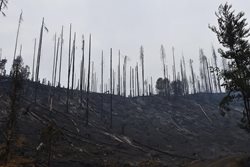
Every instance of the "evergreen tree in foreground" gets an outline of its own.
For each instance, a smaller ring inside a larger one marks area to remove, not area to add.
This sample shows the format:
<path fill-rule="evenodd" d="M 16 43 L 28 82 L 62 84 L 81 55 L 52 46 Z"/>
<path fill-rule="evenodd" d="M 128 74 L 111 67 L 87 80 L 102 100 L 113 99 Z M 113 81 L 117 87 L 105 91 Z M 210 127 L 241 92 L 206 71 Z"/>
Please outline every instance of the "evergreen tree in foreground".
<path fill-rule="evenodd" d="M 220 71 L 220 74 L 224 81 L 223 85 L 227 92 L 227 94 L 220 104 L 221 107 L 226 108 L 230 102 L 236 98 L 241 98 L 244 103 L 243 122 L 250 128 L 250 45 L 247 39 L 250 35 L 248 25 L 245 18 L 243 18 L 244 14 L 243 12 L 236 14 L 234 10 L 232 10 L 232 6 L 227 4 L 220 5 L 217 13 L 216 14 L 218 22 L 218 27 L 214 26 L 208 26 L 217 36 L 219 42 L 224 48 L 219 49 L 218 51 L 222 58 L 227 59 L 228 64 L 228 68 Z"/>

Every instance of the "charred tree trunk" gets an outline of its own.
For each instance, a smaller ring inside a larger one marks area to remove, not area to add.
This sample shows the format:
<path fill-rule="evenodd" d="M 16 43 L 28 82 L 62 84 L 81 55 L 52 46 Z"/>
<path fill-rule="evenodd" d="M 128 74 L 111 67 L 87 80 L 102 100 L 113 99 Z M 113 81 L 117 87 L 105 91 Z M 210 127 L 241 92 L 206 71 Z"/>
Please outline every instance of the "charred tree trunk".
<path fill-rule="evenodd" d="M 119 49 L 119 54 L 118 67 L 118 90 L 117 88 L 118 92 L 119 97 L 121 94 L 121 79 L 120 66 L 120 51 Z"/>
<path fill-rule="evenodd" d="M 72 58 L 73 56 L 72 61 L 73 59 L 72 64 L 72 83 L 70 84 L 72 84 L 71 88 L 71 92 L 73 96 L 74 86 L 75 72 L 75 56 L 76 42 L 76 33 L 74 33 L 73 47 L 72 54 Z"/>
<path fill-rule="evenodd" d="M 34 80 L 34 75 L 35 61 L 36 47 L 36 40 L 35 38 L 34 47 L 33 59 L 32 70 L 32 78 L 31 79 L 33 83 Z"/>
<path fill-rule="evenodd" d="M 173 81 L 176 81 L 176 71 L 175 58 L 175 51 L 174 47 L 172 47 L 173 57 Z"/>
<path fill-rule="evenodd" d="M 60 53 L 60 59 L 59 72 L 59 76 L 58 87 L 61 87 L 61 70 L 62 60 L 62 56 L 63 52 L 62 54 L 63 50 L 63 40 L 64 42 L 63 35 L 63 31 L 64 27 L 62 25 L 61 38 Z"/>
<path fill-rule="evenodd" d="M 143 90 L 142 96 L 146 95 L 145 94 L 145 90 L 144 77 L 144 50 L 142 46 L 141 45 L 140 52 L 140 57 L 142 68 L 142 92 Z"/>
<path fill-rule="evenodd" d="M 134 98 L 135 94 L 135 78 L 134 75 L 135 77 L 134 69 L 133 67 L 132 70 L 132 95 Z"/>
<path fill-rule="evenodd" d="M 154 94 L 153 85 L 153 78 L 151 76 L 151 90 L 152 96 Z"/>
<path fill-rule="evenodd" d="M 113 104 L 112 93 L 112 47 L 110 50 L 110 128 L 112 129 L 113 124 L 112 119 L 112 118 L 113 112 L 112 114 L 113 110 L 113 106 L 112 102 Z"/>
<path fill-rule="evenodd" d="M 82 58 L 81 62 L 80 77 L 80 95 L 81 105 L 82 107 L 83 97 L 83 83 L 84 79 L 83 81 L 84 69 L 84 59 L 85 47 L 85 43 L 84 36 L 81 38 L 83 38 L 82 41 Z"/>
<path fill-rule="evenodd" d="M 19 17 L 18 27 L 16 37 L 15 46 L 13 60 L 13 64 L 15 59 L 16 58 L 16 54 L 18 42 L 19 35 L 21 23 L 23 19 L 22 18 L 22 11 Z"/>
<path fill-rule="evenodd" d="M 137 83 L 137 92 L 139 98 L 140 95 L 139 82 L 139 76 L 138 63 L 137 64 L 136 69 Z"/>
<path fill-rule="evenodd" d="M 130 65 L 130 97 L 132 97 L 132 67 Z"/>
<path fill-rule="evenodd" d="M 104 112 L 103 114 L 104 111 L 103 109 L 104 105 L 103 107 L 104 99 L 103 100 L 104 92 L 104 85 L 103 81 L 104 67 L 103 52 L 102 50 L 101 64 L 101 87 L 102 101 L 102 108 L 101 115 L 101 119 L 103 119 Z"/>
<path fill-rule="evenodd" d="M 209 68 L 209 66 L 207 58 L 206 57 L 205 63 L 206 61 L 207 74 L 208 78 L 208 82 L 210 91 L 208 92 L 212 93 L 213 91 L 211 81 L 211 74 Z"/>
<path fill-rule="evenodd" d="M 37 93 L 39 78 L 40 61 L 41 57 L 41 53 L 42 45 L 43 37 L 44 23 L 44 19 L 43 17 L 42 24 L 40 34 L 39 44 L 38 51 L 37 59 L 36 70 L 35 83 L 36 81 L 35 88 L 35 104 L 37 101 Z"/>
<path fill-rule="evenodd" d="M 190 59 L 190 67 L 192 80 L 193 90 L 194 94 L 196 94 L 195 80 L 195 75 L 193 69 L 193 61 L 194 60 Z"/>
<path fill-rule="evenodd" d="M 70 87 L 69 89 L 70 85 L 70 78 L 71 64 L 71 38 L 72 26 L 70 23 L 70 29 L 69 42 L 69 46 L 68 61 L 68 73 L 67 88 L 67 95 L 66 99 L 67 97 L 66 102 L 66 108 L 67 106 L 66 111 L 69 112 L 69 91 Z"/>
<path fill-rule="evenodd" d="M 214 47 L 212 47 L 213 56 L 215 69 L 217 83 L 218 89 L 220 94 L 222 92 L 221 89 L 221 87 L 219 75 L 219 71 L 217 70 L 219 70 L 218 66 L 217 57 Z"/>
<path fill-rule="evenodd" d="M 91 35 L 90 33 L 89 42 L 89 55 L 88 70 L 88 77 L 87 81 L 88 79 L 87 84 L 87 101 L 86 99 L 87 104 L 86 117 L 86 126 L 88 126 L 89 120 L 89 98 L 90 84 L 90 73 L 91 59 Z"/>
<path fill-rule="evenodd" d="M 51 80 L 52 84 L 52 88 L 54 86 L 54 82 L 55 68 L 56 54 L 57 39 L 57 37 L 55 33 L 54 40 L 54 52 L 53 59 L 52 72 L 52 76 Z M 51 93 L 51 89 L 50 87 L 50 91 Z"/>
<path fill-rule="evenodd" d="M 123 89 L 124 93 L 123 94 L 125 98 L 127 95 L 127 91 L 126 93 L 127 89 L 127 79 L 126 81 L 127 77 L 127 69 L 126 71 L 127 67 L 127 61 L 128 57 L 126 56 L 124 57 L 123 72 Z"/>
<path fill-rule="evenodd" d="M 161 45 L 161 57 L 163 68 L 163 79 L 166 79 L 166 55 L 165 50 L 163 45 Z M 165 97 L 167 94 L 167 85 L 165 85 L 164 92 Z"/>

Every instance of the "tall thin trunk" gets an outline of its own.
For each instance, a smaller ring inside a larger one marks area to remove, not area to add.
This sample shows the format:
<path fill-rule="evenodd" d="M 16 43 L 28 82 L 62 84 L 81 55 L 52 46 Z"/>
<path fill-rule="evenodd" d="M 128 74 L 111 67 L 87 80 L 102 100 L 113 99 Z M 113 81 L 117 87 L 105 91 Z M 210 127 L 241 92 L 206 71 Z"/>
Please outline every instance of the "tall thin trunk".
<path fill-rule="evenodd" d="M 140 95 L 139 82 L 139 75 L 138 62 L 136 68 L 136 74 L 137 72 L 136 76 L 137 74 L 137 93 L 139 97 Z"/>
<path fill-rule="evenodd" d="M 127 62 L 127 58 L 129 57 L 125 56 L 124 58 L 123 71 L 123 89 L 124 93 L 123 94 L 125 98 L 126 96 L 127 87 L 125 86 L 127 86 L 126 84 L 127 82 L 126 77 L 127 75 L 126 74 Z"/>
<path fill-rule="evenodd" d="M 92 65 L 91 76 L 91 86 L 90 84 L 91 88 L 90 90 L 93 92 L 94 90 L 94 61 L 92 61 Z"/>
<path fill-rule="evenodd" d="M 103 81 L 104 67 L 103 53 L 103 52 L 102 50 L 101 64 L 101 92 L 103 95 L 104 91 L 104 86 L 103 83 L 104 85 Z"/>
<path fill-rule="evenodd" d="M 89 120 L 89 93 L 90 89 L 89 91 L 90 87 L 90 73 L 91 59 L 91 35 L 90 33 L 89 40 L 89 55 L 88 70 L 88 74 L 87 89 L 87 101 L 86 99 L 87 103 L 86 118 L 86 126 L 88 126 Z"/>
<path fill-rule="evenodd" d="M 104 92 L 104 85 L 103 81 L 104 67 L 103 52 L 102 50 L 102 52 L 101 56 L 102 54 L 101 59 L 101 87 L 102 101 L 102 106 L 101 115 L 101 119 L 103 119 L 103 114 L 104 116 L 103 110 L 104 112 L 103 107 L 104 107 L 103 103 L 104 99 L 103 100 Z"/>
<path fill-rule="evenodd" d="M 82 58 L 81 62 L 80 77 L 80 94 L 81 104 L 83 101 L 83 82 L 84 68 L 84 56 L 85 48 L 85 44 L 84 35 L 82 38 Z"/>
<path fill-rule="evenodd" d="M 72 31 L 72 26 L 70 23 L 70 29 L 69 42 L 69 46 L 68 61 L 68 73 L 67 88 L 67 92 L 66 107 L 67 105 L 66 111 L 69 112 L 69 94 L 70 80 L 71 63 L 71 43 L 72 39 L 71 41 Z"/>
<path fill-rule="evenodd" d="M 120 66 L 120 51 L 119 49 L 119 54 L 118 67 L 118 94 L 120 97 L 121 93 L 120 94 L 121 91 L 121 81 L 120 77 L 121 79 Z"/>
<path fill-rule="evenodd" d="M 38 51 L 37 59 L 36 70 L 36 74 L 35 79 L 36 83 L 35 90 L 35 104 L 37 100 L 37 92 L 39 77 L 40 61 L 41 57 L 42 43 L 43 37 L 44 23 L 44 19 L 43 17 L 42 24 L 40 34 L 39 44 Z"/>
<path fill-rule="evenodd" d="M 61 72 L 62 60 L 63 56 L 62 58 L 63 50 L 63 44 L 64 40 L 63 36 L 64 28 L 62 25 L 61 38 L 60 53 L 60 58 L 59 73 L 59 77 L 58 86 L 61 87 Z"/>
<path fill-rule="evenodd" d="M 57 45 L 56 58 L 55 64 L 55 68 L 54 81 L 54 88 L 56 86 L 57 72 L 58 62 L 59 52 L 60 42 L 60 38 L 58 38 Z"/>
<path fill-rule="evenodd" d="M 73 58 L 72 67 L 72 82 L 71 85 L 72 83 L 71 90 L 73 92 L 71 92 L 73 95 L 74 86 L 75 72 L 75 56 L 76 42 L 76 33 L 74 33 L 73 48 L 72 52 L 73 54 L 72 53 Z"/>
<path fill-rule="evenodd" d="M 113 95 L 115 95 L 115 87 L 116 89 L 115 82 L 115 70 L 113 68 Z"/>
<path fill-rule="evenodd" d="M 59 37 L 57 42 L 56 35 L 55 36 L 55 46 L 54 57 L 53 68 L 52 83 L 52 88 L 51 86 L 50 88 L 50 111 L 52 111 L 53 107 L 53 100 L 54 94 L 54 90 L 52 90 L 51 89 L 53 89 L 54 86 L 55 88 L 56 82 L 57 66 L 58 57 L 58 53 L 59 49 L 60 38 Z"/>
<path fill-rule="evenodd" d="M 140 52 L 140 56 L 142 68 L 142 88 L 143 92 L 142 96 L 146 95 L 145 94 L 145 90 L 144 77 L 144 50 L 142 46 L 141 45 Z"/>
<path fill-rule="evenodd" d="M 34 47 L 33 58 L 32 71 L 32 79 L 31 79 L 33 83 L 34 79 L 34 75 L 35 61 L 36 47 L 36 39 L 35 37 Z"/>
<path fill-rule="evenodd" d="M 135 65 L 135 69 L 134 67 L 135 71 L 134 69 L 135 76 L 134 74 L 135 80 L 134 79 L 135 83 L 134 82 L 135 86 L 135 95 L 133 96 L 137 96 L 137 76 L 136 78 L 137 74 L 136 70 L 137 71 L 137 70 Z"/>
<path fill-rule="evenodd" d="M 112 123 L 113 125 L 112 119 L 113 106 L 112 102 L 113 104 L 112 95 L 112 47 L 110 50 L 110 127 L 112 130 Z"/>
<path fill-rule="evenodd" d="M 186 64 L 184 56 L 182 56 L 183 65 L 184 71 L 184 78 L 185 90 L 185 94 L 188 94 L 189 92 L 189 88 L 187 76 L 186 69 Z"/>
<path fill-rule="evenodd" d="M 214 47 L 212 47 L 212 50 L 214 62 L 215 69 L 216 71 L 215 70 L 216 76 L 217 84 L 219 91 L 219 93 L 223 92 L 221 91 L 221 87 L 219 75 L 218 68 L 217 57 Z"/>
<path fill-rule="evenodd" d="M 209 67 L 208 61 L 206 58 L 206 62 L 205 60 L 206 63 L 207 71 L 208 80 L 210 92 L 211 94 L 213 92 L 212 88 L 211 79 L 211 75 Z"/>
<path fill-rule="evenodd" d="M 54 52 L 53 59 L 52 72 L 52 76 L 51 80 L 52 84 L 52 88 L 54 86 L 54 82 L 55 68 L 56 53 L 57 39 L 57 37 L 55 33 L 54 40 Z"/>
<path fill-rule="evenodd" d="M 195 82 L 195 78 L 193 68 L 193 64 L 192 66 L 193 61 L 194 60 L 190 59 L 190 65 L 191 73 L 192 81 L 193 89 L 193 93 L 196 94 Z"/>
<path fill-rule="evenodd" d="M 163 45 L 161 45 L 161 58 L 163 66 L 163 76 L 164 78 L 163 79 L 167 78 L 166 77 L 166 55 L 165 50 Z M 164 91 L 165 97 L 167 94 L 167 85 L 165 85 Z"/>
<path fill-rule="evenodd" d="M 134 76 L 135 76 L 134 73 L 134 68 L 132 68 L 132 95 L 134 98 L 135 94 L 135 89 Z"/>
<path fill-rule="evenodd" d="M 130 65 L 130 97 L 132 97 L 132 67 Z"/>
<path fill-rule="evenodd" d="M 18 27 L 16 37 L 15 46 L 13 60 L 13 64 L 15 59 L 16 58 L 16 54 L 18 42 L 19 35 L 21 23 L 22 21 L 22 13 L 23 13 L 22 11 L 19 17 Z"/>
<path fill-rule="evenodd" d="M 176 81 L 176 71 L 175 58 L 175 51 L 174 47 L 172 47 L 173 57 L 173 81 Z"/>
<path fill-rule="evenodd" d="M 152 96 L 154 94 L 153 85 L 153 78 L 151 76 L 151 88 Z"/>
<path fill-rule="evenodd" d="M 0 62 L 2 59 L 2 48 L 0 48 Z"/>

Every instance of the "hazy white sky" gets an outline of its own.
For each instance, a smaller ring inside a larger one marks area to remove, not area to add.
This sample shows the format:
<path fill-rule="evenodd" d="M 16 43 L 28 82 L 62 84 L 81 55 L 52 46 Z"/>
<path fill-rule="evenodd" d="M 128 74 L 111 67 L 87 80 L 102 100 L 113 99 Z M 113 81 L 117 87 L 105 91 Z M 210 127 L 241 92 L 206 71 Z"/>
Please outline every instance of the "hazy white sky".
<path fill-rule="evenodd" d="M 215 34 L 208 29 L 208 24 L 217 25 L 215 11 L 217 11 L 219 4 L 227 2 L 224 0 L 10 0 L 8 10 L 5 11 L 7 17 L 0 16 L 0 46 L 3 50 L 3 57 L 6 57 L 9 61 L 7 68 L 10 68 L 10 60 L 13 57 L 15 38 L 19 14 L 23 9 L 23 15 L 24 21 L 21 26 L 19 45 L 23 44 L 23 55 L 25 63 L 32 67 L 32 59 L 34 38 L 38 38 L 42 19 L 44 16 L 46 25 L 49 29 L 49 33 L 45 33 L 44 38 L 43 52 L 41 60 L 41 70 L 40 74 L 41 78 L 51 78 L 52 63 L 53 55 L 53 36 L 55 32 L 60 33 L 61 25 L 65 25 L 65 34 L 64 57 L 63 81 L 65 84 L 66 78 L 67 51 L 68 49 L 67 42 L 69 34 L 69 24 L 72 23 L 73 27 L 73 31 L 77 33 L 77 64 L 79 67 L 80 61 L 81 49 L 81 37 L 83 33 L 86 37 L 91 33 L 93 37 L 92 60 L 95 60 L 95 67 L 99 76 L 101 51 L 104 50 L 106 73 L 107 79 L 109 75 L 108 71 L 109 63 L 109 48 L 113 47 L 114 63 L 114 67 L 117 68 L 117 57 L 119 48 L 123 55 L 128 55 L 129 59 L 128 66 L 134 66 L 139 60 L 139 49 L 142 44 L 145 50 L 145 74 L 148 78 L 152 75 L 155 79 L 162 75 L 162 65 L 160 59 L 160 44 L 164 45 L 167 53 L 168 67 L 172 66 L 171 48 L 174 46 L 176 50 L 176 62 L 179 63 L 179 59 L 183 53 L 186 59 L 193 58 L 198 68 L 199 48 L 203 48 L 207 56 L 211 56 L 211 45 L 219 46 Z M 250 1 L 246 0 L 229 0 L 236 12 L 244 10 L 246 19 L 250 19 Z"/>

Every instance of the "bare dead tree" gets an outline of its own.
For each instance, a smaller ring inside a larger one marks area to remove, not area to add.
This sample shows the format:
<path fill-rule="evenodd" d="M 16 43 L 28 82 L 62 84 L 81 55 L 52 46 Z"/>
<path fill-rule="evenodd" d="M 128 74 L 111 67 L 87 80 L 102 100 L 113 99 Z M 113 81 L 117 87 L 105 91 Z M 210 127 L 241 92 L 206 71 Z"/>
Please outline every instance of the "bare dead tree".
<path fill-rule="evenodd" d="M 64 27 L 62 26 L 61 34 L 61 38 L 60 53 L 60 58 L 59 73 L 59 77 L 58 86 L 61 87 L 61 71 L 62 61 L 63 55 L 62 57 L 63 53 L 63 49 L 64 37 L 63 38 L 64 32 Z"/>
<path fill-rule="evenodd" d="M 208 59 L 206 57 L 205 61 L 206 65 L 207 70 L 206 68 L 207 72 L 208 80 L 209 86 L 209 90 L 210 88 L 209 92 L 212 93 L 213 91 L 212 86 L 211 75 L 209 67 Z"/>
<path fill-rule="evenodd" d="M 91 35 L 90 33 L 89 40 L 89 57 L 88 68 L 88 72 L 87 87 L 87 97 L 86 104 L 87 102 L 86 117 L 86 126 L 88 126 L 89 120 L 89 98 L 90 84 L 90 73 L 91 59 Z"/>
<path fill-rule="evenodd" d="M 104 92 L 104 85 L 103 81 L 104 67 L 103 52 L 102 50 L 101 59 L 101 87 L 102 101 L 102 108 L 101 115 L 101 119 L 103 119 L 103 113 L 104 115 L 103 110 L 104 112 L 103 107 L 104 107 L 103 104 L 104 98 L 103 100 Z"/>
<path fill-rule="evenodd" d="M 142 89 L 143 93 L 142 95 L 143 97 L 145 92 L 144 88 L 145 90 L 144 77 L 144 51 L 143 46 L 141 46 L 140 51 L 140 58 L 142 69 Z"/>
<path fill-rule="evenodd" d="M 66 102 L 66 111 L 69 112 L 69 94 L 70 80 L 71 62 L 71 47 L 72 39 L 71 41 L 72 31 L 72 26 L 70 23 L 70 27 L 69 42 L 69 46 L 68 61 L 68 73 L 67 88 L 67 95 L 66 99 L 67 97 Z"/>
<path fill-rule="evenodd" d="M 127 82 L 126 78 L 127 74 L 126 76 L 127 67 L 127 63 L 128 57 L 126 56 L 124 57 L 123 72 L 123 92 L 124 90 L 123 94 L 125 98 L 126 96 L 126 88 L 127 90 L 126 85 L 127 87 L 126 82 Z"/>
<path fill-rule="evenodd" d="M 104 61 L 103 56 L 103 52 L 102 50 L 101 59 L 101 92 L 103 95 L 104 91 L 104 85 L 103 81 L 104 67 Z"/>
<path fill-rule="evenodd" d="M 118 57 L 119 55 L 118 62 L 118 90 L 117 88 L 118 92 L 119 97 L 121 94 L 121 76 L 120 67 L 121 69 L 120 64 L 120 58 L 121 54 L 120 56 L 120 51 L 119 49 L 119 53 Z"/>
<path fill-rule="evenodd" d="M 165 79 L 166 77 L 166 67 L 165 69 L 166 65 L 166 55 L 165 50 L 163 45 L 161 45 L 161 59 L 163 67 L 163 75 Z"/>
<path fill-rule="evenodd" d="M 183 75 L 184 79 L 184 86 L 185 94 L 188 94 L 189 92 L 189 86 L 188 81 L 187 74 L 186 70 L 187 72 L 186 68 L 186 64 L 184 56 L 182 54 L 182 60 L 183 68 L 184 72 L 183 73 L 184 77 Z"/>
<path fill-rule="evenodd" d="M 211 92 L 212 87 L 211 89 L 210 71 L 208 65 L 207 57 L 204 54 L 203 50 L 201 48 L 199 52 L 200 54 L 200 65 L 201 65 L 200 69 L 200 73 L 203 85 L 204 85 L 205 91 L 205 92 L 209 93 L 207 92 Z"/>
<path fill-rule="evenodd" d="M 42 24 L 40 34 L 39 43 L 38 50 L 37 61 L 36 66 L 36 70 L 35 83 L 36 81 L 35 88 L 35 104 L 37 100 L 37 91 L 39 79 L 39 75 L 40 63 L 41 56 L 42 46 L 43 38 L 43 34 L 44 28 L 48 33 L 48 29 L 45 27 L 44 23 L 44 19 L 43 17 Z"/>
<path fill-rule="evenodd" d="M 137 92 L 138 96 L 140 96 L 140 92 L 139 83 L 139 75 L 138 62 L 136 68 L 137 84 Z"/>
<path fill-rule="evenodd" d="M 83 86 L 84 84 L 83 85 L 84 79 L 83 81 L 84 69 L 84 58 L 85 54 L 84 56 L 85 52 L 85 43 L 84 36 L 82 36 L 82 56 L 80 70 L 80 95 L 81 105 L 83 101 Z"/>
<path fill-rule="evenodd" d="M 132 97 L 132 67 L 130 65 L 130 97 Z"/>
<path fill-rule="evenodd" d="M 113 76 L 112 74 L 113 78 L 113 82 L 112 80 L 113 84 L 113 90 L 112 94 L 115 95 L 116 83 L 116 76 L 115 78 L 116 74 L 116 73 L 114 69 L 113 70 Z"/>
<path fill-rule="evenodd" d="M 212 47 L 213 61 L 214 59 L 215 72 L 214 72 L 216 75 L 217 84 L 220 94 L 222 91 L 221 90 L 221 86 L 220 82 L 219 73 L 218 62 L 217 55 L 215 51 L 214 47 Z"/>
<path fill-rule="evenodd" d="M 134 72 L 134 68 L 132 68 L 132 95 L 134 98 L 135 94 L 135 87 L 134 76 L 135 76 Z"/>
<path fill-rule="evenodd" d="M 190 65 L 191 75 L 191 79 L 193 87 L 193 93 L 196 94 L 196 90 L 195 81 L 195 76 L 193 68 L 193 61 L 194 60 L 190 59 Z"/>
<path fill-rule="evenodd" d="M 113 106 L 112 102 L 113 104 L 112 93 L 112 47 L 110 50 L 110 127 L 112 130 L 113 123 L 112 119 L 114 118 L 112 118 L 113 112 L 112 114 L 113 110 Z"/>
<path fill-rule="evenodd" d="M 56 61 L 57 57 L 56 59 L 57 55 L 57 50 L 59 46 L 59 40 L 57 44 L 57 37 L 55 33 L 54 39 L 55 37 L 54 42 L 54 52 L 53 61 L 52 76 L 52 85 L 49 90 L 49 99 L 48 99 L 50 106 L 49 104 L 50 108 L 50 111 L 52 111 L 53 107 L 53 101 L 54 91 L 52 90 L 55 85 L 56 67 L 57 59 Z"/>
<path fill-rule="evenodd" d="M 33 83 L 34 80 L 34 75 L 35 61 L 36 47 L 36 39 L 35 37 L 34 47 L 33 58 L 32 71 L 32 78 L 31 79 Z"/>
<path fill-rule="evenodd" d="M 19 17 L 18 25 L 16 37 L 15 46 L 13 59 L 13 63 L 16 57 L 16 54 L 18 42 L 20 29 L 21 24 L 23 20 L 23 15 L 22 17 L 23 13 L 21 10 L 21 13 Z M 3 0 L 2 1 L 3 3 Z"/>
<path fill-rule="evenodd" d="M 76 33 L 74 33 L 73 47 L 72 54 L 72 58 L 73 56 L 72 60 L 73 58 L 72 65 L 72 80 L 71 85 L 72 83 L 71 90 L 73 92 L 71 92 L 73 95 L 74 86 L 75 72 L 75 57 L 76 43 Z"/>
<path fill-rule="evenodd" d="M 173 59 L 173 81 L 176 81 L 176 71 L 175 58 L 175 49 L 176 48 L 172 47 Z"/>
<path fill-rule="evenodd" d="M 92 65 L 91 76 L 91 86 L 90 84 L 91 88 L 90 90 L 93 92 L 94 92 L 94 61 L 92 61 Z"/>
<path fill-rule="evenodd" d="M 137 74 L 136 69 L 137 71 L 136 66 L 135 64 L 134 73 L 134 93 L 135 91 L 134 96 L 137 96 L 137 76 L 136 78 Z"/>
<path fill-rule="evenodd" d="M 2 59 L 2 48 L 0 48 L 0 62 Z"/>
<path fill-rule="evenodd" d="M 59 53 L 60 42 L 60 38 L 58 38 L 57 41 L 56 56 L 55 62 L 54 75 L 54 88 L 56 86 L 57 72 L 58 61 Z"/>
<path fill-rule="evenodd" d="M 54 74 L 55 70 L 55 66 L 56 54 L 57 38 L 56 34 L 55 33 L 54 40 L 54 53 L 53 57 L 52 72 L 52 76 L 51 80 L 52 84 L 52 88 L 54 85 L 54 78 L 55 72 Z M 50 89 L 51 91 L 51 88 Z"/>
<path fill-rule="evenodd" d="M 154 94 L 153 83 L 153 78 L 151 76 L 151 90 L 152 96 Z"/>
<path fill-rule="evenodd" d="M 165 80 L 166 77 L 166 55 L 165 50 L 163 45 L 161 45 L 161 57 L 163 68 L 163 74 Z M 167 87 L 165 84 L 164 93 L 165 97 L 167 94 Z"/>

